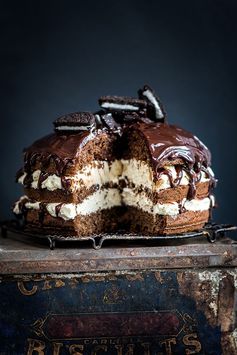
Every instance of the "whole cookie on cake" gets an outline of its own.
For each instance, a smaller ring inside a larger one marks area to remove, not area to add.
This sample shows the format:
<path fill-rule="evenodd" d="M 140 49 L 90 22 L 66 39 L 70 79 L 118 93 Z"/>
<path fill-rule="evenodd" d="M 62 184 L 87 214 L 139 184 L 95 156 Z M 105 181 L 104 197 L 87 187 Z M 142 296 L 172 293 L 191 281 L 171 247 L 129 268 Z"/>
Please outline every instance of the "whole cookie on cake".
<path fill-rule="evenodd" d="M 116 96 L 103 96 L 98 100 L 101 108 L 97 113 L 77 112 L 63 116 L 54 121 L 55 132 L 40 139 L 24 150 L 24 165 L 17 175 L 17 181 L 23 184 L 25 193 L 15 204 L 13 210 L 16 215 L 24 217 L 26 229 L 46 234 L 72 235 L 80 238 L 94 234 L 114 232 L 121 230 L 146 235 L 162 235 L 183 233 L 200 229 L 208 222 L 214 202 L 212 191 L 216 181 L 211 168 L 211 154 L 207 147 L 193 134 L 181 128 L 167 123 L 167 116 L 159 98 L 149 86 L 145 85 L 138 93 L 139 98 L 132 98 Z"/>

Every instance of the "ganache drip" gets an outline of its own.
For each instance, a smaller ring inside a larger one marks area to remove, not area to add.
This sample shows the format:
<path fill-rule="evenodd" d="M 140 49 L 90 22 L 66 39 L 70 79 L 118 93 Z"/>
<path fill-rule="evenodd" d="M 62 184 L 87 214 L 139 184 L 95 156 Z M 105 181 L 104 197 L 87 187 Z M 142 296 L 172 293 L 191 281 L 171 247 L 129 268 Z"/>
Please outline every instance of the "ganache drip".
<path fill-rule="evenodd" d="M 64 203 L 59 203 L 61 204 L 56 205 L 55 210 L 56 217 L 59 217 L 59 215 L 61 208 L 63 204 Z"/>
<path fill-rule="evenodd" d="M 33 177 L 31 173 L 26 173 L 26 177 L 24 179 L 24 185 L 26 188 L 30 188 L 33 181 Z"/>
<path fill-rule="evenodd" d="M 49 213 L 47 209 L 47 203 L 41 202 L 39 205 L 38 216 L 40 225 L 43 225 L 45 217 Z M 30 202 L 33 203 L 37 201 L 31 200 L 30 200 L 27 198 L 17 203 L 19 204 L 18 206 L 20 213 L 19 215 L 24 217 L 25 219 L 27 215 L 27 214 L 30 210 L 27 208 L 26 207 L 26 203 Z M 60 203 L 55 206 L 55 211 L 56 217 L 59 217 L 60 211 L 63 205 L 63 203 Z"/>
<path fill-rule="evenodd" d="M 158 169 L 156 173 L 157 180 L 162 176 L 160 175 L 165 175 L 168 177 L 170 185 L 173 188 L 179 186 L 181 182 L 182 176 L 183 178 L 183 167 L 181 166 L 175 166 L 175 170 L 176 170 L 177 177 L 174 179 L 171 171 L 167 169 L 163 168 Z"/>
<path fill-rule="evenodd" d="M 27 173 L 23 170 L 25 169 L 20 169 L 16 176 L 16 179 L 17 183 L 19 179 L 24 173 L 26 174 L 23 181 L 23 184 L 25 188 L 30 188 L 32 184 L 33 180 L 33 174 L 30 172 Z M 57 176 L 61 179 L 62 189 L 66 194 L 70 194 L 71 180 L 62 175 L 61 177 L 58 173 L 57 171 Z M 50 173 L 42 171 L 41 172 L 38 179 L 37 185 L 37 189 L 41 190 L 43 189 L 42 185 L 45 180 L 50 176 Z"/>
<path fill-rule="evenodd" d="M 38 184 L 37 188 L 40 189 L 41 187 L 43 182 L 48 178 L 49 174 L 50 173 L 41 172 L 38 180 Z"/>
<path fill-rule="evenodd" d="M 49 153 L 42 154 L 33 152 L 34 153 L 26 153 L 25 155 L 25 159 L 24 170 L 28 176 L 29 175 L 31 174 L 35 168 L 37 161 L 39 161 L 41 170 L 46 170 L 50 165 L 52 163 L 54 164 L 55 168 L 56 175 L 60 176 L 64 174 L 67 169 L 74 164 L 74 159 L 62 159 L 55 154 Z M 40 177 L 42 183 L 47 177 L 46 175 Z"/>
<path fill-rule="evenodd" d="M 73 134 L 61 134 L 53 133 L 42 138 L 33 143 L 30 147 L 24 150 L 24 171 L 27 173 L 32 173 L 35 168 L 36 164 L 39 163 L 41 170 L 45 171 L 49 167 L 52 162 L 55 166 L 56 174 L 59 176 L 64 175 L 67 169 L 74 165 L 79 152 L 82 147 L 90 140 L 96 135 L 90 131 L 84 131 Z"/>

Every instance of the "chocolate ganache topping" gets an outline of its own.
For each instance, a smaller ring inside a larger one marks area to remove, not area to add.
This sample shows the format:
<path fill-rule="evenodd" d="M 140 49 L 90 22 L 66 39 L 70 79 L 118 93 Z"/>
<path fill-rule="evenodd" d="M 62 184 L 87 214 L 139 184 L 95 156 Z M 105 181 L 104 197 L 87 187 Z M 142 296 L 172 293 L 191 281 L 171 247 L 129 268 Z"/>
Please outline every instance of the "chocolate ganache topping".
<path fill-rule="evenodd" d="M 145 136 L 153 160 L 157 168 L 162 167 L 163 162 L 167 160 L 182 159 L 190 168 L 194 166 L 198 168 L 202 166 L 207 167 L 210 165 L 211 159 L 211 155 L 208 149 L 196 136 L 185 130 L 174 125 L 170 125 L 165 123 L 152 123 L 148 124 L 144 123 L 138 123 L 136 128 Z"/>
<path fill-rule="evenodd" d="M 211 154 L 207 147 L 195 136 L 191 133 L 179 127 L 165 123 L 138 123 L 132 127 L 139 132 L 138 133 L 144 137 L 147 146 L 150 152 L 155 178 L 158 179 L 161 174 L 167 174 L 169 178 L 171 186 L 174 187 L 179 186 L 183 175 L 184 170 L 189 177 L 189 187 L 188 199 L 191 199 L 195 197 L 196 189 L 196 185 L 200 180 L 202 171 L 206 174 L 209 180 L 209 189 L 211 189 L 215 186 L 216 181 L 210 168 L 211 160 Z M 169 170 L 165 169 L 165 165 L 173 164 L 176 160 L 175 168 L 177 173 L 177 177 L 175 180 Z"/>
<path fill-rule="evenodd" d="M 25 164 L 24 169 L 26 173 L 31 172 L 32 166 L 34 166 L 38 158 L 46 169 L 47 167 L 53 159 L 56 166 L 57 172 L 59 175 L 62 174 L 69 164 L 73 164 L 82 147 L 91 139 L 95 136 L 91 131 L 83 131 L 75 134 L 61 134 L 53 133 L 46 136 L 36 141 L 28 148 L 24 149 L 25 155 Z"/>

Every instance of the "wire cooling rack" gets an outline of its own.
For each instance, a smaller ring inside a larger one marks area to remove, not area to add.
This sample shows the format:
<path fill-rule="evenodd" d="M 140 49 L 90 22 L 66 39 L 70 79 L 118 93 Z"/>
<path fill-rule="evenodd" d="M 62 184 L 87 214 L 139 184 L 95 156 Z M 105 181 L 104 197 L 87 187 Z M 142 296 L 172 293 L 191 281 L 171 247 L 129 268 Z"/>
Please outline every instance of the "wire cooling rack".
<path fill-rule="evenodd" d="M 156 235 L 154 236 L 125 233 L 122 231 L 115 233 L 108 234 L 108 233 L 101 234 L 88 236 L 79 238 L 76 236 L 71 235 L 49 234 L 39 234 L 41 233 L 27 231 L 21 221 L 16 219 L 12 220 L 1 222 L 1 233 L 3 238 L 6 238 L 8 236 L 8 232 L 16 233 L 24 238 L 25 237 L 30 237 L 34 239 L 41 239 L 48 241 L 50 249 L 54 249 L 57 242 L 70 242 L 68 243 L 76 242 L 91 241 L 93 249 L 100 249 L 105 241 L 116 241 L 120 240 L 129 241 L 176 241 L 184 241 L 188 239 L 199 238 L 204 237 L 208 242 L 213 243 L 218 239 L 226 236 L 226 232 L 237 230 L 237 226 L 225 224 L 221 224 L 211 223 L 205 225 L 205 227 L 197 231 L 187 233 L 172 235 Z"/>

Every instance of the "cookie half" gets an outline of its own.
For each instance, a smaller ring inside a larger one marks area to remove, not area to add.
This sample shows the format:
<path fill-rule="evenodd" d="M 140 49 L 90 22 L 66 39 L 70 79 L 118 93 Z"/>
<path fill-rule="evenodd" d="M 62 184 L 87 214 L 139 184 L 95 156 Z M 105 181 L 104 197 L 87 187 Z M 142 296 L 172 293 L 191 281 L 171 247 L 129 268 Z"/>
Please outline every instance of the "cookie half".
<path fill-rule="evenodd" d="M 116 131 L 116 132 L 121 130 L 121 126 L 114 118 L 112 114 L 112 113 L 108 112 L 110 113 L 101 110 L 95 113 L 96 127 L 97 129 L 101 129 L 106 128 L 110 130 Z"/>
<path fill-rule="evenodd" d="M 101 107 L 107 110 L 118 111 L 139 111 L 139 110 L 144 108 L 147 106 L 147 102 L 145 100 L 141 99 L 134 98 L 122 96 L 103 96 L 99 98 L 99 103 Z"/>
<path fill-rule="evenodd" d="M 92 113 L 88 112 L 76 112 L 60 117 L 54 121 L 55 131 L 67 131 L 71 132 L 76 131 L 88 131 L 92 129 L 95 125 L 95 117 Z"/>
<path fill-rule="evenodd" d="M 159 98 L 151 88 L 147 85 L 146 84 L 143 88 L 138 91 L 139 98 L 141 99 L 145 99 L 148 103 L 147 110 L 149 116 L 157 121 L 165 121 L 167 115 L 163 106 Z"/>

